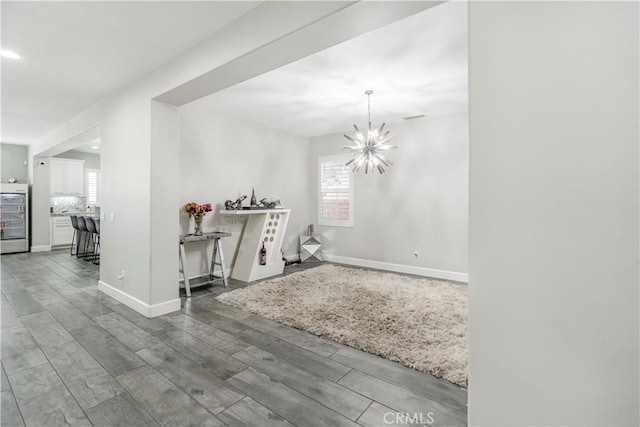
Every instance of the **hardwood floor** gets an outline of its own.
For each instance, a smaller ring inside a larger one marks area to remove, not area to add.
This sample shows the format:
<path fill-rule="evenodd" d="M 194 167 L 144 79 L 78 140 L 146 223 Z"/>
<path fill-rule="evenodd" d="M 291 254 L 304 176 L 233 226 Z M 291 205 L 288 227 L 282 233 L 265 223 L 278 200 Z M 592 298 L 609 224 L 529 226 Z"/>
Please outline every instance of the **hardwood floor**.
<path fill-rule="evenodd" d="M 184 426 L 372 426 L 405 425 L 466 426 L 466 391 L 448 382 L 366 353 L 312 335 L 219 303 L 213 299 L 217 294 L 247 285 L 232 280 L 227 290 L 218 285 L 194 290 L 191 301 L 184 298 L 181 312 L 149 319 L 97 291 L 98 267 L 72 257 L 66 251 L 2 255 L 1 309 L 2 345 L 1 426 L 51 426 L 60 425 L 139 426 L 171 425 Z M 288 266 L 286 274 L 308 266 Z"/>

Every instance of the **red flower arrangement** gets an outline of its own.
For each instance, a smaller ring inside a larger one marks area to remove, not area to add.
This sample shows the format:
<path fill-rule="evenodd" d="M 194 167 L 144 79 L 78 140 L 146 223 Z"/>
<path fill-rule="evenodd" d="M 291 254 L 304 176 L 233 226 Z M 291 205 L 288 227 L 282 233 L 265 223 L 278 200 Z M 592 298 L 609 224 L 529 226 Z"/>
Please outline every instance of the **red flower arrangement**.
<path fill-rule="evenodd" d="M 185 204 L 185 209 L 187 213 L 195 218 L 201 218 L 208 212 L 212 212 L 212 207 L 210 203 L 200 205 L 193 202 Z"/>

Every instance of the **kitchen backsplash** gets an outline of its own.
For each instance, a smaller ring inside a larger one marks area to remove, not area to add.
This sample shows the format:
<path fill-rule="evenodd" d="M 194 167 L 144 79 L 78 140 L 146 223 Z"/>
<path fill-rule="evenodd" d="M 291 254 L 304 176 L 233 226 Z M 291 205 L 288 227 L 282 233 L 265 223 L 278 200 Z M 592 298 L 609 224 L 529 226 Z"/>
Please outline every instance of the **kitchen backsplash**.
<path fill-rule="evenodd" d="M 50 212 L 53 214 L 76 213 L 83 213 L 87 211 L 87 206 L 85 203 L 85 198 L 77 196 L 52 196 L 50 199 Z"/>

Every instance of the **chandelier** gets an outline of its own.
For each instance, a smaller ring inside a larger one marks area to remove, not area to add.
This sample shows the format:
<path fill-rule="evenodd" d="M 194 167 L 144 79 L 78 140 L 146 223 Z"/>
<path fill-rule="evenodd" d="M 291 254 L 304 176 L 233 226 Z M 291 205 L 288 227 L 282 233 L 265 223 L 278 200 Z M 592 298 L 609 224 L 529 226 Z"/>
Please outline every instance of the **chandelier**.
<path fill-rule="evenodd" d="M 385 171 L 384 167 L 394 164 L 381 153 L 389 149 L 398 147 L 387 143 L 396 135 L 391 135 L 389 131 L 383 133 L 385 122 L 377 129 L 372 129 L 371 123 L 370 102 L 370 98 L 373 93 L 372 89 L 364 92 L 368 98 L 368 125 L 366 137 L 354 123 L 353 137 L 346 135 L 343 136 L 355 145 L 349 146 L 344 146 L 344 149 L 348 149 L 355 153 L 354 158 L 347 162 L 346 166 L 353 164 L 352 172 L 358 172 L 363 165 L 366 174 L 377 169 L 381 175 Z"/>

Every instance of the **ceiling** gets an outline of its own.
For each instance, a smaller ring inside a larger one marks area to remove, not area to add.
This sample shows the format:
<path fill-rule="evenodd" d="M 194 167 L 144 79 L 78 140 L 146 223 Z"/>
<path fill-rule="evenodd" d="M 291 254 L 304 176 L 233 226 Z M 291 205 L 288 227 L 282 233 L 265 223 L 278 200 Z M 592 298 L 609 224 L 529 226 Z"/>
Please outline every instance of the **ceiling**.
<path fill-rule="evenodd" d="M 2 58 L 1 88 L 2 116 L 1 142 L 20 144 L 30 144 L 116 90 L 150 72 L 256 6 L 260 2 L 168 1 L 149 2 L 109 1 L 103 2 L 81 1 L 54 2 L 50 1 L 1 1 L 1 32 L 2 48 L 18 52 L 22 57 L 21 61 Z"/>
<path fill-rule="evenodd" d="M 466 2 L 450 1 L 373 31 L 201 99 L 193 103 L 233 118 L 256 123 L 295 134 L 310 137 L 348 131 L 354 122 L 366 126 L 367 98 L 363 91 L 370 89 L 374 91 L 371 100 L 371 112 L 374 125 L 384 121 L 391 125 L 407 117 L 425 114 L 430 117 L 468 111 L 468 26 Z"/>
<path fill-rule="evenodd" d="M 2 57 L 2 142 L 18 144 L 32 143 L 111 93 L 148 73 L 257 5 L 259 2 L 2 2 L 2 47 L 22 54 L 23 60 L 12 61 Z M 468 102 L 467 41 L 467 2 L 450 1 L 239 84 L 194 102 L 230 117 L 309 137 L 345 131 L 354 123 L 366 124 L 366 89 L 375 90 L 371 100 L 372 121 L 376 124 L 383 120 L 392 125 L 404 117 L 419 115 L 435 116 L 466 111 Z M 96 138 L 88 138 L 82 142 L 91 153 Z"/>

